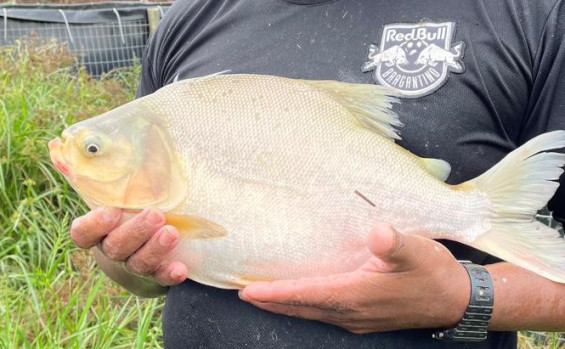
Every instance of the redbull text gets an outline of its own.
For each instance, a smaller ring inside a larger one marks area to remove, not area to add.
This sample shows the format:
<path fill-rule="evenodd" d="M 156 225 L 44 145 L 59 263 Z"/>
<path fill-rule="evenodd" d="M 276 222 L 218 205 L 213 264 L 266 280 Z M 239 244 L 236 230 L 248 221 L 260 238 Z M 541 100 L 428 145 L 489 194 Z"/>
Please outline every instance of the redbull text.
<path fill-rule="evenodd" d="M 384 26 L 380 46 L 371 45 L 368 59 L 363 66 L 363 72 L 373 71 L 375 82 L 398 89 L 402 97 L 411 98 L 421 97 L 435 91 L 446 82 L 450 72 L 464 73 L 464 66 L 462 60 L 465 47 L 463 41 L 451 46 L 454 29 L 454 22 L 444 23 L 392 24 Z"/>

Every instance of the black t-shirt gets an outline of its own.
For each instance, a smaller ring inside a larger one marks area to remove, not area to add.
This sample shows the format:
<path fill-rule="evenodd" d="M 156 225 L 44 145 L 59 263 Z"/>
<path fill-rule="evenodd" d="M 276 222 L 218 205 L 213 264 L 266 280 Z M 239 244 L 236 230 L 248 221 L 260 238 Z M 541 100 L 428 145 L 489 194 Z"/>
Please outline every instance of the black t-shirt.
<path fill-rule="evenodd" d="M 554 129 L 565 129 L 565 63 L 565 0 L 420 0 L 377 1 L 373 0 L 209 0 L 179 0 L 170 9 L 150 41 L 144 56 L 142 76 L 138 96 L 146 95 L 175 80 L 207 75 L 220 72 L 268 74 L 307 79 L 325 79 L 389 85 L 399 89 L 405 98 L 395 108 L 404 124 L 399 144 L 420 156 L 445 159 L 453 168 L 448 183 L 459 183 L 475 177 L 489 169 L 510 151 L 537 135 Z M 355 335 L 329 325 L 267 313 L 239 300 L 236 292 L 216 289 L 188 281 L 169 290 L 164 317 L 165 345 L 172 348 L 351 348 L 455 347 L 460 345 L 438 342 L 431 339 L 431 330 L 403 331 L 363 335 Z M 456 257 L 484 264 L 497 261 L 484 253 L 454 242 L 443 241 Z M 486 342 L 468 346 L 480 348 L 516 347 L 516 334 L 491 332 Z M 565 185 L 549 204 L 556 217 L 565 217 Z"/>

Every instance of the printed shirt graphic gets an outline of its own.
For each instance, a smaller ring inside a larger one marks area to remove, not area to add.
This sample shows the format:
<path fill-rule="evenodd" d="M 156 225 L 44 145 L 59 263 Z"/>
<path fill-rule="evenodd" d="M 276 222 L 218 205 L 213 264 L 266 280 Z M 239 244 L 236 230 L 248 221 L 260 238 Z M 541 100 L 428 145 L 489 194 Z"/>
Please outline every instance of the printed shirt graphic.
<path fill-rule="evenodd" d="M 375 45 L 370 46 L 368 60 L 363 66 L 363 72 L 373 71 L 373 79 L 382 85 L 392 87 L 398 90 L 401 97 L 408 98 L 416 98 L 424 96 L 438 90 L 447 80 L 450 72 L 463 73 L 465 69 L 462 61 L 465 47 L 463 41 L 451 46 L 455 23 L 451 22 L 443 23 L 393 24 L 384 25 L 380 48 Z"/>

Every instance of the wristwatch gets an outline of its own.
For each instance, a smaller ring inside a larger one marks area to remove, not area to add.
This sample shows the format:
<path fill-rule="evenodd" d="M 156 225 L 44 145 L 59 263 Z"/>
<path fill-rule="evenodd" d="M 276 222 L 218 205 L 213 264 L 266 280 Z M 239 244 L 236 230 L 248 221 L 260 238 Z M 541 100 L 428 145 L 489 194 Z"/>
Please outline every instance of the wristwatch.
<path fill-rule="evenodd" d="M 471 286 L 471 294 L 469 304 L 463 317 L 455 327 L 450 329 L 437 331 L 432 334 L 432 337 L 439 340 L 462 342 L 479 342 L 487 339 L 487 330 L 492 314 L 494 302 L 494 289 L 491 277 L 487 269 L 483 266 L 474 264 L 470 261 L 459 261 L 469 274 Z"/>

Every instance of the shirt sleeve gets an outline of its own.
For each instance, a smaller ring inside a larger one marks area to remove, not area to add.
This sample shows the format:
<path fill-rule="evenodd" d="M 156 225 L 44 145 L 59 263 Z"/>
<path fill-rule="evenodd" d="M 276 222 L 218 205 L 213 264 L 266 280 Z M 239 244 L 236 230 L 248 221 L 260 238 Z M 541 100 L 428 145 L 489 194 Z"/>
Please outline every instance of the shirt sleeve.
<path fill-rule="evenodd" d="M 152 93 L 167 84 L 167 82 L 172 82 L 174 77 L 178 75 L 178 69 L 185 58 L 184 51 L 193 34 L 198 32 L 198 28 L 192 24 L 196 23 L 199 25 L 207 25 L 205 20 L 198 21 L 202 13 L 211 12 L 211 16 L 215 13 L 211 9 L 221 8 L 224 2 L 208 1 L 182 0 L 174 2 L 164 15 L 158 27 L 148 40 L 146 47 L 143 53 L 141 73 L 140 79 L 136 96 L 139 98 Z"/>
<path fill-rule="evenodd" d="M 149 37 L 143 53 L 140 78 L 136 95 L 137 98 L 143 97 L 156 91 L 162 87 L 161 79 L 159 79 L 159 73 L 164 67 L 167 61 L 164 57 L 163 50 L 164 41 L 166 41 L 166 32 L 171 23 L 171 16 L 178 12 L 175 8 L 178 4 L 174 3 L 169 9 L 161 20 L 161 22 L 154 32 Z"/>
<path fill-rule="evenodd" d="M 557 0 L 546 21 L 539 40 L 532 71 L 532 83 L 528 111 L 525 118 L 520 139 L 521 144 L 538 135 L 549 131 L 565 129 L 565 0 Z M 565 222 L 565 174 L 560 179 L 561 185 L 553 198 L 548 205 L 549 210 L 553 212 L 554 218 L 563 223 Z"/>

